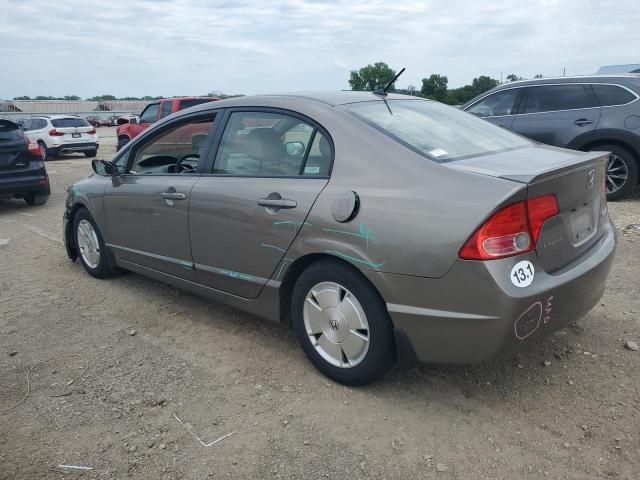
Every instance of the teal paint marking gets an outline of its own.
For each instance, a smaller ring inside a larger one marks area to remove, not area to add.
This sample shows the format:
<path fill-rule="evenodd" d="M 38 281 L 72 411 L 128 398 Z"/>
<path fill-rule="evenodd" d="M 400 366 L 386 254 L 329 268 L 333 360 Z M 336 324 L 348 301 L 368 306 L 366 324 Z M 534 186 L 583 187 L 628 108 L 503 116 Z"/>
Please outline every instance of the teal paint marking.
<path fill-rule="evenodd" d="M 354 257 L 350 256 L 334 250 L 325 250 L 326 253 L 332 254 L 351 261 L 369 266 L 373 268 L 378 268 L 384 265 L 385 261 L 380 262 L 378 263 L 372 262 Z"/>
<path fill-rule="evenodd" d="M 194 268 L 194 264 L 191 262 L 186 261 L 182 261 L 181 263 L 183 268 L 190 270 Z"/>
<path fill-rule="evenodd" d="M 217 271 L 223 275 L 230 276 L 228 277 L 251 281 L 255 278 L 255 277 L 251 275 L 239 272 L 226 270 L 224 269 L 216 269 Z"/>
<path fill-rule="evenodd" d="M 279 280 L 280 276 L 282 273 L 285 266 L 288 262 L 292 262 L 293 260 L 289 258 L 284 258 L 280 268 L 276 277 L 276 280 Z"/>
<path fill-rule="evenodd" d="M 296 227 L 304 225 L 312 225 L 311 223 L 304 221 L 274 221 L 273 224 L 276 229 L 279 225 L 292 225 Z"/>
<path fill-rule="evenodd" d="M 359 226 L 359 230 L 357 233 L 338 229 L 326 228 L 321 229 L 324 231 L 342 234 L 353 236 L 365 239 L 367 248 L 370 240 L 375 241 L 377 240 L 373 229 L 369 228 L 362 222 Z"/>
<path fill-rule="evenodd" d="M 271 248 L 279 251 L 283 253 L 287 253 L 285 252 L 287 251 L 277 246 L 270 244 L 262 243 L 261 246 L 267 248 Z"/>

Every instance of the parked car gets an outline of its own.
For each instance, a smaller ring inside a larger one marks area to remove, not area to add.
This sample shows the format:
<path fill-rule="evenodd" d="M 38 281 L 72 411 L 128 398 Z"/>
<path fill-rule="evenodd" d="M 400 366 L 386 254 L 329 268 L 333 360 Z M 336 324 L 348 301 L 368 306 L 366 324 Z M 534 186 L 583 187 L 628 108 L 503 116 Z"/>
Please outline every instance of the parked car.
<path fill-rule="evenodd" d="M 113 119 L 113 117 L 103 118 L 105 117 L 93 116 L 88 116 L 90 117 L 86 117 L 86 121 L 91 125 L 95 127 L 109 126 L 113 126 L 115 124 L 112 119 Z"/>
<path fill-rule="evenodd" d="M 39 145 L 43 160 L 63 153 L 82 152 L 87 157 L 96 157 L 99 146 L 99 141 L 95 127 L 91 126 L 85 119 L 76 116 L 64 115 L 53 115 L 51 116 L 41 116 L 33 117 L 25 121 L 22 128 L 28 138 Z"/>
<path fill-rule="evenodd" d="M 48 200 L 50 193 L 50 183 L 38 144 L 28 139 L 17 124 L 11 121 L 0 119 L 0 198 L 22 198 L 29 206 L 42 205 Z"/>
<path fill-rule="evenodd" d="M 606 188 L 608 199 L 615 200 L 628 196 L 638 184 L 640 176 L 640 75 L 620 75 L 548 78 L 513 82 L 501 85 L 475 98 L 464 105 L 464 110 L 537 141 L 552 145 L 585 151 L 610 151 L 611 155 L 608 164 Z"/>
<path fill-rule="evenodd" d="M 346 384 L 365 384 L 379 377 L 391 364 L 412 365 L 416 362 L 473 363 L 539 339 L 586 314 L 601 298 L 614 255 L 616 236 L 608 215 L 604 186 L 608 153 L 574 151 L 539 145 L 451 107 L 415 97 L 354 92 L 245 97 L 196 106 L 155 124 L 122 149 L 111 162 L 93 160 L 94 175 L 69 187 L 62 231 L 69 258 L 78 259 L 89 274 L 102 279 L 122 270 L 134 271 L 277 321 L 291 322 L 300 345 L 315 366 L 329 377 Z"/>
<path fill-rule="evenodd" d="M 130 141 L 155 122 L 173 113 L 200 104 L 219 100 L 215 97 L 185 97 L 183 98 L 175 98 L 161 99 L 146 106 L 140 116 L 122 117 L 118 120 L 118 126 L 116 130 L 117 142 L 116 150 L 119 150 Z"/>

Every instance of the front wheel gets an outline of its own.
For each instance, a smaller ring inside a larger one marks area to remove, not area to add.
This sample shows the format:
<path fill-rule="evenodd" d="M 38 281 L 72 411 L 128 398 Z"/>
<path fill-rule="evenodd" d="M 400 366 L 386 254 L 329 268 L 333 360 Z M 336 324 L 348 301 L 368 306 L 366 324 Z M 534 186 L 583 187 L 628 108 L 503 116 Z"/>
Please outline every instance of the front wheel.
<path fill-rule="evenodd" d="M 101 234 L 95 222 L 87 210 L 81 209 L 74 215 L 74 226 L 73 231 L 74 237 L 74 241 L 78 255 L 85 270 L 91 275 L 97 278 L 105 278 L 111 276 L 113 273 L 109 265 L 106 248 Z"/>
<path fill-rule="evenodd" d="M 639 178 L 639 169 L 638 160 L 634 154 L 626 148 L 611 144 L 612 145 L 601 145 L 591 148 L 592 151 L 610 151 L 611 153 L 607 164 L 606 181 L 606 185 L 607 199 L 613 201 L 625 198 L 630 195 L 637 185 Z"/>
<path fill-rule="evenodd" d="M 394 347 L 392 325 L 384 303 L 374 288 L 353 269 L 336 261 L 320 261 L 307 268 L 299 278 L 293 290 L 291 312 L 294 330 L 298 341 L 307 356 L 320 371 L 337 382 L 348 385 L 366 385 L 381 377 L 394 361 Z"/>

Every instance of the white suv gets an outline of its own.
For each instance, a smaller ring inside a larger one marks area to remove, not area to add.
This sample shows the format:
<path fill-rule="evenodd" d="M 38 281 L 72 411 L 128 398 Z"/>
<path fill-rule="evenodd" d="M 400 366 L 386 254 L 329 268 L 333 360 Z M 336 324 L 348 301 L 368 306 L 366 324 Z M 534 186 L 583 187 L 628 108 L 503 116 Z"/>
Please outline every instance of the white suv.
<path fill-rule="evenodd" d="M 53 115 L 49 116 L 39 116 L 30 118 L 23 123 L 23 130 L 28 139 L 38 143 L 42 153 L 43 161 L 60 153 L 82 152 L 88 157 L 96 157 L 99 146 L 99 142 L 95 127 L 91 126 L 85 119 L 76 116 L 66 115 Z"/>

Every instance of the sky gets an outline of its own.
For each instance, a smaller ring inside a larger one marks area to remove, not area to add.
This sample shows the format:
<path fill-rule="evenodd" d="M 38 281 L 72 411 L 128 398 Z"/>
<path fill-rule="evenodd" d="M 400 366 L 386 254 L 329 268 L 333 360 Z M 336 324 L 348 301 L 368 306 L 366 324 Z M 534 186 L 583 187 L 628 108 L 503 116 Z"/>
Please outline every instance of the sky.
<path fill-rule="evenodd" d="M 84 98 L 101 94 L 121 96 L 153 96 L 202 95 L 212 91 L 249 94 L 295 91 L 348 89 L 349 71 L 382 60 L 395 69 L 407 68 L 396 87 L 421 86 L 421 79 L 437 72 L 448 77 L 450 87 L 462 86 L 481 74 L 497 78 L 513 73 L 524 77 L 561 75 L 565 68 L 568 75 L 594 73 L 601 65 L 640 63 L 640 8 L 637 0 L 538 0 L 518 1 L 440 0 L 416 2 L 369 0 L 227 0 L 83 1 L 0 0 L 0 98 L 8 99 L 22 95 L 78 95 Z"/>

